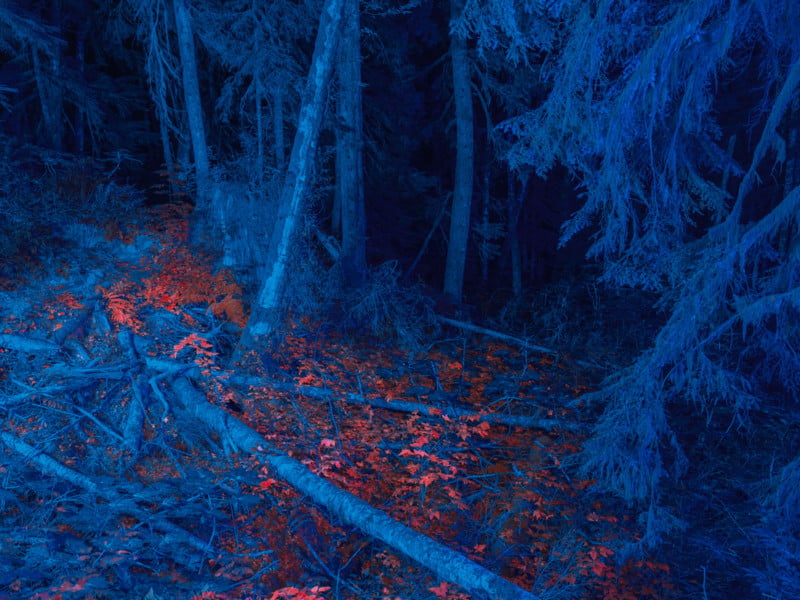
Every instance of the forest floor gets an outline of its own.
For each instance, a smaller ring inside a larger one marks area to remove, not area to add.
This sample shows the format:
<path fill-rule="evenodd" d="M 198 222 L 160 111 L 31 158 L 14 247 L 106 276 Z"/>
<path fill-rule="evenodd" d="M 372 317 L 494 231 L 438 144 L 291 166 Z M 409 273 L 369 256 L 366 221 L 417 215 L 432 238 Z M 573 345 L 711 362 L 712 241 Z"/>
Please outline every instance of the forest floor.
<path fill-rule="evenodd" d="M 619 600 L 677 598 L 676 566 L 656 557 L 617 561 L 617 549 L 643 535 L 623 506 L 576 475 L 576 456 L 590 429 L 589 410 L 575 400 L 598 380 L 598 372 L 585 365 L 604 357 L 556 355 L 448 325 L 421 348 L 409 349 L 366 335 L 345 335 L 328 321 L 290 314 L 286 333 L 272 345 L 232 366 L 229 359 L 248 314 L 237 283 L 187 246 L 186 213 L 163 206 L 135 223 L 74 226 L 56 248 L 42 246 L 5 264 L 0 276 L 0 458 L 0 598 L 70 599 L 74 598 L 431 599 L 463 599 L 493 596 L 480 580 L 485 570 L 511 583 L 494 597 L 517 597 L 514 590 L 533 592 L 526 597 Z"/>

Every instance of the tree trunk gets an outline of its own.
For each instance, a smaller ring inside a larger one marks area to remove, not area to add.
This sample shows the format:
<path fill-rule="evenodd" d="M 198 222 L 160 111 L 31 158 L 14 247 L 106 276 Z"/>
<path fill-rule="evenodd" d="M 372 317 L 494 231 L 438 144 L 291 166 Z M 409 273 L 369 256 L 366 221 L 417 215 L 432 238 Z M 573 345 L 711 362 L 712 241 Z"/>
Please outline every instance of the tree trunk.
<path fill-rule="evenodd" d="M 88 102 L 85 84 L 87 80 L 86 75 L 86 68 L 85 45 L 87 32 L 85 25 L 77 28 L 76 35 L 76 59 L 78 72 L 82 82 L 80 94 L 80 98 L 77 102 L 74 127 L 75 133 L 74 151 L 79 156 L 83 157 L 87 155 L 86 142 L 86 121 L 85 116 L 87 108 Z"/>
<path fill-rule="evenodd" d="M 461 303 L 470 221 L 471 202 L 473 183 L 473 161 L 474 149 L 473 126 L 473 110 L 470 84 L 469 61 L 465 36 L 452 29 L 463 11 L 463 0 L 451 0 L 451 42 L 450 51 L 452 64 L 456 121 L 456 162 L 454 190 L 444 282 L 444 293 L 457 303 Z"/>
<path fill-rule="evenodd" d="M 521 189 L 517 192 L 516 180 L 518 176 L 510 167 L 508 173 L 508 240 L 511 258 L 512 288 L 515 300 L 520 300 L 523 292 L 522 279 L 522 266 L 519 235 L 519 217 L 527 192 L 528 174 L 520 174 L 521 184 Z"/>
<path fill-rule="evenodd" d="M 282 315 L 282 301 L 296 231 L 304 210 L 304 200 L 310 185 L 315 149 L 324 110 L 328 85 L 332 72 L 340 29 L 340 24 L 345 0 L 326 0 L 321 17 L 312 62 L 303 95 L 299 119 L 288 168 L 281 193 L 277 218 L 269 244 L 267 259 L 268 274 L 261 287 L 246 328 L 234 355 L 234 362 L 240 359 L 244 351 L 254 345 L 256 341 L 267 337 L 276 329 Z"/>
<path fill-rule="evenodd" d="M 176 159 L 173 153 L 170 137 L 170 103 L 168 99 L 168 79 L 165 67 L 164 60 L 155 55 L 153 51 L 149 49 L 147 67 L 150 78 L 150 93 L 155 105 L 155 112 L 158 123 L 165 170 L 169 172 L 177 168 Z M 151 39 L 146 39 L 145 44 L 151 47 L 158 47 L 158 29 L 155 22 L 155 16 L 150 28 Z M 169 177 L 169 188 L 170 200 L 177 196 L 179 190 L 173 177 Z"/>
<path fill-rule="evenodd" d="M 362 147 L 363 143 L 362 126 L 359 5 L 358 0 L 346 0 L 345 12 L 342 28 L 338 65 L 339 83 L 337 143 L 337 189 L 341 212 L 342 248 L 340 259 L 343 281 L 347 287 L 359 287 L 366 278 L 365 233 Z"/>
<path fill-rule="evenodd" d="M 463 555 L 424 535 L 403 525 L 359 498 L 308 470 L 302 463 L 273 449 L 260 434 L 222 409 L 207 402 L 204 396 L 195 389 L 188 379 L 180 378 L 173 382 L 173 390 L 185 406 L 188 413 L 219 434 L 224 447 L 231 452 L 238 451 L 252 455 L 270 467 L 270 473 L 290 484 L 298 491 L 339 519 L 358 528 L 434 572 L 439 577 L 455 583 L 470 592 L 500 600 L 539 600 L 539 597 L 496 575 Z M 339 0 L 326 0 L 333 4 Z"/>
<path fill-rule="evenodd" d="M 480 265 L 480 279 L 481 285 L 484 290 L 488 290 L 489 267 L 489 263 L 492 256 L 492 240 L 489 235 L 490 225 L 491 191 L 490 164 L 488 159 L 484 164 L 481 215 L 481 226 L 483 234 L 480 237 L 480 247 L 479 251 Z"/>
<path fill-rule="evenodd" d="M 202 220 L 208 216 L 210 194 L 209 183 L 209 159 L 204 126 L 202 106 L 193 33 L 190 15 L 184 0 L 174 0 L 175 24 L 179 50 L 183 82 L 183 94 L 190 132 L 196 177 L 197 193 L 196 216 Z"/>
<path fill-rule="evenodd" d="M 284 89 L 279 85 L 273 89 L 272 94 L 273 109 L 274 149 L 275 160 L 278 171 L 282 173 L 285 167 L 285 151 L 284 128 L 284 113 L 283 109 L 284 101 Z"/>
<path fill-rule="evenodd" d="M 259 190 L 263 189 L 264 172 L 266 167 L 265 156 L 265 131 L 263 123 L 263 112 L 262 101 L 264 97 L 263 91 L 263 87 L 260 80 L 255 80 L 255 86 L 254 111 L 256 119 L 257 154 L 255 166 L 255 173 L 250 175 L 251 179 L 255 184 Z"/>

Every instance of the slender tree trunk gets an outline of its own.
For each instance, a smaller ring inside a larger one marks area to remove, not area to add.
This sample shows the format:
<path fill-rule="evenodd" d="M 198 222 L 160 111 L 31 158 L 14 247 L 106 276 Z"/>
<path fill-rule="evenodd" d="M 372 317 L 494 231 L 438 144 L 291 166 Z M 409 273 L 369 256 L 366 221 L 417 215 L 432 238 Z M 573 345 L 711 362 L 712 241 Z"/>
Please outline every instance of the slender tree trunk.
<path fill-rule="evenodd" d="M 312 62 L 303 95 L 297 129 L 279 204 L 279 211 L 270 242 L 267 258 L 268 274 L 261 287 L 246 328 L 234 355 L 234 361 L 239 360 L 245 350 L 250 348 L 259 340 L 267 337 L 277 329 L 284 308 L 282 303 L 296 232 L 304 210 L 304 200 L 310 186 L 316 146 L 326 101 L 327 91 L 334 65 L 343 9 L 346 0 L 326 0 L 321 17 Z"/>
<path fill-rule="evenodd" d="M 181 65 L 183 84 L 183 93 L 189 126 L 196 175 L 197 195 L 196 214 L 201 220 L 208 217 L 210 193 L 209 162 L 208 151 L 205 133 L 194 39 L 190 15 L 185 0 L 173 0 L 174 4 L 175 22 Z"/>
<path fill-rule="evenodd" d="M 256 91 L 254 101 L 254 109 L 256 120 L 257 156 L 255 170 L 255 175 L 251 174 L 258 189 L 261 190 L 263 185 L 264 171 L 266 166 L 265 157 L 265 131 L 263 123 L 263 94 L 261 81 L 257 80 L 255 84 Z"/>
<path fill-rule="evenodd" d="M 147 68 L 150 72 L 151 84 L 151 96 L 155 105 L 155 111 L 159 126 L 159 131 L 164 161 L 165 171 L 170 172 L 178 168 L 173 151 L 169 133 L 170 113 L 168 98 L 168 79 L 165 67 L 164 60 L 160 57 L 161 53 L 154 50 L 159 47 L 159 29 L 154 15 L 147 44 L 149 46 Z M 169 177 L 169 189 L 170 199 L 174 198 L 179 191 L 173 177 Z"/>
<path fill-rule="evenodd" d="M 273 110 L 274 150 L 276 165 L 279 172 L 283 172 L 286 163 L 285 152 L 284 125 L 284 92 L 281 86 L 276 86 L 272 93 Z"/>
<path fill-rule="evenodd" d="M 473 135 L 473 112 L 470 82 L 469 61 L 465 36 L 453 31 L 450 38 L 451 42 L 450 51 L 452 64 L 456 121 L 456 162 L 454 190 L 444 282 L 444 293 L 454 302 L 461 303 L 464 273 L 470 224 L 470 216 L 473 185 L 474 140 Z M 463 8 L 463 0 L 451 0 L 451 28 L 461 15 Z"/>
<path fill-rule="evenodd" d="M 509 169 L 508 174 L 508 239 L 510 250 L 513 294 L 515 299 L 520 299 L 523 291 L 522 280 L 522 265 L 519 235 L 519 218 L 527 190 L 528 174 L 522 175 L 521 190 L 517 192 L 515 183 L 516 176 L 513 170 Z"/>
<path fill-rule="evenodd" d="M 484 165 L 481 214 L 481 225 L 483 233 L 480 237 L 480 247 L 479 251 L 480 265 L 480 277 L 481 285 L 484 290 L 488 288 L 489 264 L 492 253 L 492 241 L 489 236 L 490 226 L 491 191 L 490 187 L 491 183 L 490 178 L 490 165 L 488 161 Z"/>
<path fill-rule="evenodd" d="M 346 286 L 357 287 L 364 283 L 366 276 L 365 237 L 362 144 L 361 70 L 359 8 L 359 0 L 346 0 L 345 11 L 342 27 L 338 65 L 339 78 L 337 160 L 337 189 L 341 210 L 342 249 L 340 257 L 343 281 Z"/>

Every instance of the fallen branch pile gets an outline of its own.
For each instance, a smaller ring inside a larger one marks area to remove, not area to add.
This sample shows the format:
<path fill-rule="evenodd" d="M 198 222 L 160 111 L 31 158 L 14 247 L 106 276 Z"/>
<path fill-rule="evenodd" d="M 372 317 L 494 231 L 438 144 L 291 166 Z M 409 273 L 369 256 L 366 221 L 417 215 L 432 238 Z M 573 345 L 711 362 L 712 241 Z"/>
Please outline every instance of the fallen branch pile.
<path fill-rule="evenodd" d="M 386 393 L 387 380 L 375 379 L 372 389 L 359 373 L 343 372 L 335 389 L 322 380 L 286 369 L 281 375 L 223 371 L 224 351 L 234 346 L 236 332 L 225 317 L 241 317 L 233 288 L 216 276 L 188 273 L 198 266 L 186 255 L 152 260 L 157 266 L 173 260 L 172 270 L 214 287 L 173 293 L 168 273 L 128 272 L 117 283 L 102 285 L 102 273 L 69 281 L 42 306 L 27 305 L 27 324 L 9 311 L 2 315 L 8 326 L 0 335 L 0 409 L 5 425 L 0 432 L 4 485 L 0 492 L 0 587 L 26 593 L 137 594 L 159 581 L 169 597 L 212 584 L 218 594 L 234 587 L 256 591 L 288 584 L 277 577 L 293 559 L 280 551 L 280 539 L 299 539 L 317 560 L 321 560 L 312 538 L 333 536 L 332 532 L 295 523 L 276 481 L 281 479 L 294 489 L 295 503 L 320 506 L 344 530 L 336 534 L 343 544 L 353 527 L 429 570 L 440 580 L 450 581 L 479 597 L 537 599 L 535 595 L 458 551 L 398 521 L 405 509 L 392 515 L 344 489 L 349 479 L 331 467 L 343 463 L 328 456 L 314 458 L 310 446 L 285 447 L 291 434 L 282 437 L 262 433 L 284 420 L 283 414 L 294 409 L 301 427 L 319 427 L 296 403 L 303 396 L 332 411 L 331 433 L 348 425 L 343 412 L 405 414 L 425 432 L 459 421 L 462 440 L 473 430 L 485 436 L 487 426 L 579 430 L 562 418 L 542 416 L 532 403 L 531 415 L 498 412 L 466 403 L 452 391 L 446 393 L 432 363 L 434 377 L 415 376 L 420 384 L 409 391 L 414 401 Z M 450 461 L 430 456 L 441 472 L 432 472 L 417 493 L 430 494 L 457 471 Z M 404 432 L 378 428 L 365 450 L 373 453 Z M 287 529 L 258 534 L 259 511 Z M 428 455 L 419 436 L 404 460 L 417 461 Z M 322 570 L 356 593 L 360 583 L 336 574 L 327 563 Z M 256 398 L 272 393 L 288 399 L 281 406 Z M 5 307 L 20 306 L 25 301 L 5 291 Z M 344 443 L 320 436 L 321 449 Z M 357 560 L 364 573 L 378 558 Z M 440 487 L 460 503 L 454 488 Z M 364 495 L 364 482 L 356 474 L 357 489 Z M 349 378 L 357 392 L 339 385 Z M 376 493 L 382 486 L 377 472 Z"/>
<path fill-rule="evenodd" d="M 313 473 L 300 462 L 275 449 L 260 434 L 228 412 L 213 404 L 185 378 L 185 374 L 200 375 L 200 367 L 150 358 L 137 348 L 134 336 L 126 330 L 117 337 L 128 360 L 100 366 L 87 350 L 78 355 L 79 360 L 66 362 L 69 345 L 41 338 L 11 334 L 0 334 L 0 347 L 19 355 L 32 356 L 43 365 L 39 381 L 28 385 L 7 377 L 19 391 L 5 397 L 0 405 L 11 423 L 18 418 L 58 421 L 60 429 L 71 432 L 59 441 L 18 426 L 15 433 L 1 432 L 0 439 L 5 447 L 7 463 L 28 464 L 50 479 L 46 487 L 58 486 L 60 480 L 84 492 L 68 492 L 64 499 L 68 505 L 106 506 L 101 517 L 107 522 L 124 519 L 134 524 L 130 529 L 144 528 L 161 539 L 151 553 L 188 568 L 197 568 L 203 557 L 225 555 L 211 529 L 190 531 L 181 526 L 163 507 L 170 499 L 167 493 L 146 492 L 146 486 L 109 480 L 109 468 L 113 462 L 126 471 L 136 470 L 146 428 L 157 428 L 172 415 L 187 429 L 176 434 L 194 439 L 199 424 L 207 429 L 203 441 L 228 453 L 250 454 L 269 467 L 269 471 L 346 524 L 352 525 L 468 591 L 488 594 L 491 598 L 518 598 L 534 600 L 537 596 L 498 576 L 463 555 L 398 522 L 367 503 Z M 440 409 L 417 403 L 364 398 L 352 393 L 343 398 L 351 402 L 368 403 L 377 408 L 414 412 L 429 416 L 444 415 L 453 418 L 468 416 L 468 411 L 447 407 Z M 99 451 L 83 452 L 84 464 L 69 466 L 63 461 L 75 459 L 73 452 L 64 452 L 63 443 L 81 445 L 78 434 L 91 428 L 94 436 L 104 436 L 101 447 L 118 449 L 101 470 Z M 556 425 L 556 421 L 483 414 L 475 417 L 489 422 L 536 427 Z M 321 398 L 329 398 L 334 392 L 316 387 L 273 382 L 274 386 Z M 79 521 L 69 525 L 71 535 L 84 541 L 101 535 L 101 531 L 81 531 Z M 21 549 L 6 548 L 3 558 L 8 565 L 20 561 Z M 123 381 L 128 382 L 131 395 L 125 402 L 113 395 Z M 61 460 L 46 453 L 48 445 L 61 445 Z M 120 559 L 115 564 L 132 566 L 145 557 L 134 560 Z M 88 316 L 84 309 L 74 318 L 85 324 Z M 200 552 L 200 556 L 188 554 L 183 545 Z M 173 395 L 168 397 L 162 386 L 168 382 Z M 63 323 L 63 329 L 76 330 L 74 323 Z M 48 411 L 56 411 L 60 417 L 54 420 Z M 127 552 L 121 544 L 114 552 Z M 31 491 L 41 493 L 39 483 Z M 11 450 L 21 461 L 7 455 Z M 96 322 L 106 323 L 101 315 Z"/>
<path fill-rule="evenodd" d="M 533 357 L 501 342 L 462 339 L 417 353 L 329 337 L 308 322 L 291 322 L 274 347 L 247 356 L 231 371 L 228 364 L 245 319 L 240 290 L 230 277 L 187 251 L 183 214 L 173 218 L 156 217 L 159 234 L 139 234 L 133 247 L 114 240 L 66 250 L 63 263 L 82 266 L 33 276 L 22 290 L 0 284 L 0 458 L 0 594 L 28 597 L 261 598 L 323 600 L 325 587 L 336 587 L 336 598 L 435 596 L 443 599 L 490 598 L 538 599 L 552 592 L 581 595 L 584 589 L 599 589 L 606 597 L 655 588 L 646 577 L 638 589 L 614 565 L 614 552 L 604 541 L 620 535 L 618 519 L 580 497 L 589 483 L 570 475 L 570 460 L 586 431 L 569 407 L 582 392 L 580 381 L 546 353 Z M 453 321 L 462 332 L 472 326 Z M 498 339 L 497 332 L 475 331 Z"/>

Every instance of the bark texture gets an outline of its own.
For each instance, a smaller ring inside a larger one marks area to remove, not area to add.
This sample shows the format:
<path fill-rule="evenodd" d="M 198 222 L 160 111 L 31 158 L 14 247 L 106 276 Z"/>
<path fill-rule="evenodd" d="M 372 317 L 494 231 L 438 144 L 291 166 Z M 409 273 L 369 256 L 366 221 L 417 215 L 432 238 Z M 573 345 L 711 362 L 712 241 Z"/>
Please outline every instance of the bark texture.
<path fill-rule="evenodd" d="M 444 282 L 444 292 L 453 302 L 460 303 L 461 299 L 470 225 L 471 202 L 472 198 L 474 161 L 473 112 L 470 82 L 469 61 L 466 40 L 454 27 L 463 12 L 463 0 L 451 0 L 451 43 L 450 48 L 453 76 L 453 86 L 456 117 L 456 157 L 455 180 Z"/>
<path fill-rule="evenodd" d="M 324 111 L 328 88 L 335 60 L 345 0 L 326 0 L 321 17 L 312 62 L 303 95 L 300 113 L 289 164 L 280 199 L 279 212 L 270 241 L 267 257 L 267 275 L 259 291 L 256 303 L 234 357 L 234 361 L 239 359 L 244 351 L 254 345 L 257 340 L 266 338 L 277 328 L 283 311 L 283 294 L 288 277 L 296 233 L 305 208 L 305 199 L 311 184 L 313 161 L 320 127 Z"/>

